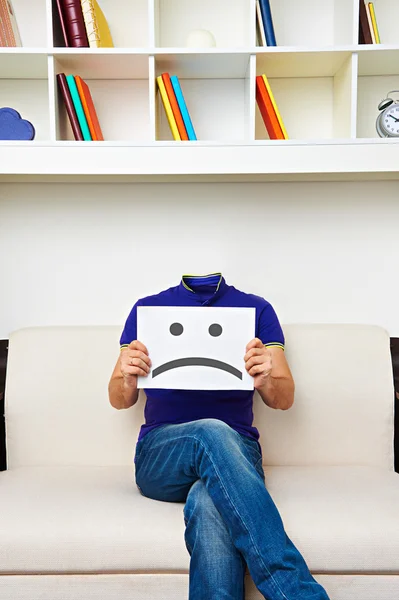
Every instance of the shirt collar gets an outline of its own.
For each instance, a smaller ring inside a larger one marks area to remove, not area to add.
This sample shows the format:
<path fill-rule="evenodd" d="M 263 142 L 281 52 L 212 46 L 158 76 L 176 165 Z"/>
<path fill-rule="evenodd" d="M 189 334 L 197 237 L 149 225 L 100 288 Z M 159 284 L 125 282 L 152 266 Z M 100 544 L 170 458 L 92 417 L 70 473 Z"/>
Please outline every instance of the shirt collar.
<path fill-rule="evenodd" d="M 180 285 L 180 289 L 183 293 L 192 297 L 196 296 L 195 290 L 191 288 L 190 284 L 194 281 L 200 281 L 204 283 L 215 286 L 215 291 L 212 296 L 213 301 L 223 295 L 228 287 L 227 283 L 221 273 L 210 273 L 212 274 L 200 275 L 196 275 L 192 274 L 188 275 L 183 275 L 181 281 Z"/>

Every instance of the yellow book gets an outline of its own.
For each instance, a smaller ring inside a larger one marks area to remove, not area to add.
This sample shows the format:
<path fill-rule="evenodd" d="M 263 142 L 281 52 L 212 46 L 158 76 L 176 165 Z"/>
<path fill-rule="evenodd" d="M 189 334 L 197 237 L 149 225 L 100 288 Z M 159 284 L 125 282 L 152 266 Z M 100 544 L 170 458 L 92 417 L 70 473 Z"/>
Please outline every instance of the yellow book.
<path fill-rule="evenodd" d="M 380 40 L 379 32 L 376 19 L 374 8 L 374 4 L 370 1 L 368 5 L 369 6 L 372 23 L 373 29 L 375 36 L 376 43 L 379 44 L 381 43 Z"/>
<path fill-rule="evenodd" d="M 110 48 L 114 46 L 110 30 L 105 17 L 101 9 L 96 0 L 81 0 L 81 4 L 88 40 L 90 48 Z"/>
<path fill-rule="evenodd" d="M 176 122 L 166 89 L 163 81 L 162 76 L 158 76 L 157 81 L 161 96 L 164 106 L 167 117 L 173 136 L 174 140 L 181 140 L 181 139 Z"/>
<path fill-rule="evenodd" d="M 278 121 L 285 139 L 288 139 L 288 135 L 285 127 L 280 113 L 269 83 L 267 78 L 265 74 L 262 75 L 262 76 L 273 107 Z"/>

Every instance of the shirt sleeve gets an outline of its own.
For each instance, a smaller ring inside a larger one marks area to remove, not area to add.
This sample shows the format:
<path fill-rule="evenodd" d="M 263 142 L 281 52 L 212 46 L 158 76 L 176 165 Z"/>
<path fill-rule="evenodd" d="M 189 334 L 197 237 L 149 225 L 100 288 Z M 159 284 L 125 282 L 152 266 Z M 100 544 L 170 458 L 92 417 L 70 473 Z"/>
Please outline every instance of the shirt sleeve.
<path fill-rule="evenodd" d="M 133 307 L 127 319 L 122 333 L 120 339 L 120 347 L 121 349 L 126 347 L 133 341 L 137 339 L 137 306 L 140 304 L 137 302 Z"/>
<path fill-rule="evenodd" d="M 266 302 L 265 306 L 261 310 L 259 314 L 257 330 L 257 336 L 265 346 L 274 346 L 281 347 L 284 351 L 285 345 L 285 338 L 279 321 L 276 312 L 270 303 Z"/>

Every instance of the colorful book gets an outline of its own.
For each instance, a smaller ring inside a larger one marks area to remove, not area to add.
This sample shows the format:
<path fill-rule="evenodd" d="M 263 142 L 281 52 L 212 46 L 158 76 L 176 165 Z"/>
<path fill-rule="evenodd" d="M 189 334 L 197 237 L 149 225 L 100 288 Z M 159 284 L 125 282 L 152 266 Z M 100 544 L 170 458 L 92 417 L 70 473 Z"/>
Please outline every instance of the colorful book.
<path fill-rule="evenodd" d="M 187 133 L 181 113 L 169 75 L 168 73 L 163 73 L 162 77 L 169 100 L 175 119 L 179 132 L 182 141 L 187 141 L 188 137 Z"/>
<path fill-rule="evenodd" d="M 166 89 L 164 83 L 162 76 L 158 76 L 157 81 L 165 111 L 174 140 L 181 140 L 179 132 L 173 112 Z"/>
<path fill-rule="evenodd" d="M 66 78 L 74 106 L 82 133 L 84 141 L 90 141 L 92 140 L 86 117 L 84 111 L 83 107 L 76 84 L 75 79 L 73 75 L 68 75 Z"/>
<path fill-rule="evenodd" d="M 373 42 L 368 15 L 368 12 L 366 7 L 365 0 L 359 0 L 359 29 L 361 29 L 362 37 L 359 36 L 359 42 L 361 42 L 361 38 L 364 40 L 363 43 L 368 44 L 372 44 Z"/>
<path fill-rule="evenodd" d="M 66 77 L 64 73 L 59 73 L 61 74 L 57 74 L 57 80 L 58 84 L 72 129 L 74 136 L 75 140 L 82 141 L 84 140 L 77 115 L 72 98 L 67 81 Z"/>
<path fill-rule="evenodd" d="M 368 4 L 367 0 L 364 0 L 365 4 L 366 11 L 368 22 L 369 27 L 372 40 L 373 45 L 374 44 L 376 43 L 376 39 L 372 21 L 370 9 Z"/>
<path fill-rule="evenodd" d="M 266 38 L 261 9 L 260 6 L 260 1 L 256 0 L 256 13 L 257 27 L 259 43 L 259 46 L 267 46 Z"/>
<path fill-rule="evenodd" d="M 181 113 L 189 140 L 193 141 L 197 140 L 197 138 L 194 129 L 181 88 L 180 83 L 177 76 L 172 76 L 171 81 L 175 94 Z"/>
<path fill-rule="evenodd" d="M 374 5 L 371 1 L 370 3 L 369 1 L 368 6 L 372 22 L 373 31 L 375 36 L 375 42 L 380 45 L 380 37 L 375 14 Z"/>
<path fill-rule="evenodd" d="M 98 0 L 80 0 L 86 29 L 89 46 L 95 48 L 110 48 L 114 46 L 110 30 L 106 19 L 97 1 Z"/>
<path fill-rule="evenodd" d="M 61 28 L 62 33 L 66 48 L 70 46 L 67 33 L 67 28 L 62 6 L 62 0 L 56 0 L 57 7 Z"/>
<path fill-rule="evenodd" d="M 104 139 L 100 125 L 90 91 L 88 85 L 79 76 L 75 76 L 75 80 L 79 94 L 85 114 L 88 124 L 92 140 L 97 141 L 103 141 Z"/>
<path fill-rule="evenodd" d="M 279 110 L 273 94 L 269 83 L 267 78 L 265 74 L 263 74 L 262 77 L 271 102 L 277 118 L 284 137 L 284 139 L 288 139 L 288 135 L 285 127 Z"/>
<path fill-rule="evenodd" d="M 16 18 L 14 10 L 10 0 L 0 0 L 0 46 L 5 47 L 13 47 L 22 46 L 22 44 L 19 32 Z"/>
<path fill-rule="evenodd" d="M 268 46 L 277 46 L 275 35 L 270 4 L 270 0 L 259 0 L 266 40 Z"/>
<path fill-rule="evenodd" d="M 270 138 L 271 139 L 284 139 L 284 135 L 275 112 L 262 76 L 256 76 L 256 97 L 257 103 Z"/>
<path fill-rule="evenodd" d="M 61 0 L 61 7 L 66 29 L 67 36 L 70 47 L 87 47 L 89 46 L 80 0 Z"/>

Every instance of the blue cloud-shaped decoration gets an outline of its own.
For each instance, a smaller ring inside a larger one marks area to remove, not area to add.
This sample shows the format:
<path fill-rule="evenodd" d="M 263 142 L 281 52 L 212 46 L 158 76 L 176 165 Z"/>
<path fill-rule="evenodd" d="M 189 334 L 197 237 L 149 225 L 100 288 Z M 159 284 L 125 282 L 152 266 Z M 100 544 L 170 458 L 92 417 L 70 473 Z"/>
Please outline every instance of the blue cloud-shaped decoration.
<path fill-rule="evenodd" d="M 0 140 L 33 140 L 35 136 L 35 128 L 29 121 L 22 119 L 20 114 L 16 110 L 6 107 L 0 109 Z"/>

